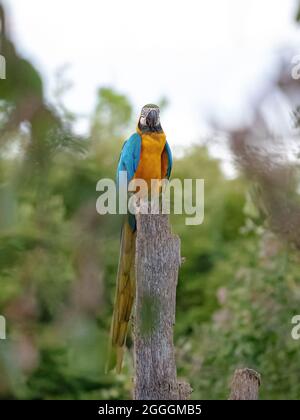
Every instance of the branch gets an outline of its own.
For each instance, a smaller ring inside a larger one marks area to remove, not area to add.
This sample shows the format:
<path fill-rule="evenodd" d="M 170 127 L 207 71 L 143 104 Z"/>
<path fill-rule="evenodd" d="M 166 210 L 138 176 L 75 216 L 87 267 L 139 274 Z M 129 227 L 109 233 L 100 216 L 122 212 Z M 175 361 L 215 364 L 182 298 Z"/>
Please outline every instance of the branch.
<path fill-rule="evenodd" d="M 187 383 L 184 389 L 178 384 L 177 379 L 174 348 L 173 343 L 173 328 L 175 321 L 176 291 L 179 267 L 181 262 L 180 251 L 180 241 L 179 237 L 171 233 L 167 215 L 157 214 L 137 214 L 136 266 L 136 300 L 134 330 L 135 387 L 135 399 L 154 400 L 173 400 L 187 398 Z"/>
<path fill-rule="evenodd" d="M 258 393 L 259 387 L 261 383 L 261 379 L 260 374 L 251 369 L 246 368 L 242 369 L 236 369 L 231 384 L 231 392 L 228 400 L 258 400 Z"/>

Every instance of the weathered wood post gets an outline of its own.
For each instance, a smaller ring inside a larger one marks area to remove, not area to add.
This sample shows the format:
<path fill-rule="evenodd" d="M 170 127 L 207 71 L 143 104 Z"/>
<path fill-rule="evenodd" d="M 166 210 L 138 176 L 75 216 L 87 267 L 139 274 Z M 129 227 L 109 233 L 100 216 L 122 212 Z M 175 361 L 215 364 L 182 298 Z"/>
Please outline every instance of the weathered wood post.
<path fill-rule="evenodd" d="M 178 236 L 172 234 L 169 224 L 167 215 L 159 214 L 139 214 L 137 216 L 136 263 L 136 301 L 134 321 L 134 348 L 135 370 L 135 387 L 134 398 L 149 400 L 185 399 L 180 390 L 180 386 L 177 381 L 176 367 L 173 340 L 173 327 L 175 322 L 176 291 L 178 276 L 178 271 L 181 263 L 180 248 L 180 240 Z"/>
<path fill-rule="evenodd" d="M 231 383 L 231 390 L 229 400 L 258 400 L 258 392 L 261 381 L 260 374 L 254 370 L 246 368 L 242 369 L 236 369 Z"/>

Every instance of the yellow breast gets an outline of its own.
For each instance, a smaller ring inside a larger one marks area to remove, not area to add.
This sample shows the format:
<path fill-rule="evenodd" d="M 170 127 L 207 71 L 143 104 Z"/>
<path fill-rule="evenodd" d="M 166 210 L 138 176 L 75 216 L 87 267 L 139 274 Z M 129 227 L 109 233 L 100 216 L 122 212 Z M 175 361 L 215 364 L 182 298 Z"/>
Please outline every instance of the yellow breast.
<path fill-rule="evenodd" d="M 151 182 L 151 179 L 162 179 L 162 153 L 164 149 L 166 142 L 166 135 L 162 132 L 160 133 L 145 133 L 141 134 L 142 141 L 141 148 L 141 155 L 139 164 L 137 170 L 135 174 L 135 178 L 144 179 L 147 183 Z"/>

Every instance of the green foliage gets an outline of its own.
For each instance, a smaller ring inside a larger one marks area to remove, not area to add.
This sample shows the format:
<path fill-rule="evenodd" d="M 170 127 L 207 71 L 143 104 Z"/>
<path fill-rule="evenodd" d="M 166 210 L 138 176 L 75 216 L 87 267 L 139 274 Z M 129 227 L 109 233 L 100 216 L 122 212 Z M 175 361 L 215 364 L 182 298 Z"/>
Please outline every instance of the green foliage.
<path fill-rule="evenodd" d="M 109 88 L 100 88 L 98 94 L 98 101 L 92 122 L 92 131 L 96 132 L 99 137 L 112 140 L 118 137 L 127 127 L 132 115 L 132 108 L 126 96 L 117 93 L 113 90 Z"/>

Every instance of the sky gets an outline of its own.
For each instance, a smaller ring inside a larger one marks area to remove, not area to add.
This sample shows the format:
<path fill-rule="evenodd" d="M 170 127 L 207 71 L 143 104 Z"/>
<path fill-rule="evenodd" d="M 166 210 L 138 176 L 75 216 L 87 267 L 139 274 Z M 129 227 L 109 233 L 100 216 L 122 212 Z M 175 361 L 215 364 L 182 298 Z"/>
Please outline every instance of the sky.
<path fill-rule="evenodd" d="M 71 0 L 4 0 L 9 12 L 11 33 L 21 53 L 32 61 L 43 75 L 48 99 L 52 100 L 56 71 L 66 65 L 65 77 L 74 84 L 65 97 L 65 103 L 72 110 L 82 115 L 76 127 L 76 131 L 85 132 L 88 126 L 88 117 L 95 105 L 97 88 L 105 86 L 112 87 L 127 95 L 133 103 L 136 116 L 145 103 L 156 102 L 164 96 L 169 100 L 169 106 L 162 116 L 162 123 L 170 143 L 179 148 L 197 141 L 208 134 L 208 121 L 212 116 L 228 126 L 240 124 L 249 118 L 249 104 L 259 92 L 260 87 L 274 77 L 281 51 L 287 47 L 299 45 L 300 33 L 293 21 L 296 8 L 296 0 L 185 0 L 153 0 L 149 1 L 127 0 L 87 0 L 83 2 Z"/>

